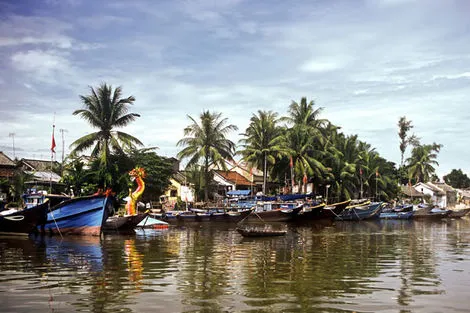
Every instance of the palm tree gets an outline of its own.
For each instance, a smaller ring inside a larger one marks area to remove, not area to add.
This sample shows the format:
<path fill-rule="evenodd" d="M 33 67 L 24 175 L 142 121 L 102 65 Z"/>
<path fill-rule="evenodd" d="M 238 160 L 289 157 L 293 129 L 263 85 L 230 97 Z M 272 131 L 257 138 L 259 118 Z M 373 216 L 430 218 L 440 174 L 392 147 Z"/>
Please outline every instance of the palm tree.
<path fill-rule="evenodd" d="M 406 120 L 405 116 L 401 117 L 400 118 L 398 124 L 399 130 L 398 134 L 400 139 L 400 148 L 399 146 L 401 153 L 401 161 L 400 166 L 402 167 L 404 163 L 404 154 L 406 149 L 410 144 L 414 146 L 418 145 L 419 143 L 419 138 L 413 134 L 414 135 L 408 136 L 408 132 L 414 127 L 411 123 L 413 122 Z"/>
<path fill-rule="evenodd" d="M 434 165 L 440 165 L 436 160 L 438 154 L 443 145 L 434 143 L 431 145 L 418 145 L 413 148 L 411 157 L 407 159 L 409 166 L 409 172 L 408 170 L 409 179 L 416 179 L 417 182 L 424 182 L 430 179 L 435 172 Z"/>
<path fill-rule="evenodd" d="M 94 145 L 91 154 L 91 158 L 99 158 L 101 166 L 106 170 L 108 166 L 110 154 L 113 151 L 123 153 L 123 147 L 132 148 L 136 145 L 144 145 L 138 139 L 128 134 L 114 129 L 126 126 L 136 119 L 140 115 L 133 113 L 128 113 L 129 109 L 128 107 L 134 103 L 135 99 L 132 95 L 126 98 L 121 98 L 122 92 L 122 88 L 118 87 L 113 90 L 112 86 L 103 83 L 96 89 L 90 87 L 91 94 L 86 96 L 80 95 L 84 108 L 74 111 L 72 115 L 78 115 L 89 123 L 94 128 L 99 130 L 79 138 L 71 146 L 73 149 L 72 154 L 75 155 L 88 149 Z"/>
<path fill-rule="evenodd" d="M 242 158 L 252 166 L 250 167 L 263 168 L 263 194 L 266 194 L 266 188 L 268 169 L 268 164 L 274 165 L 276 161 L 284 152 L 282 145 L 282 131 L 278 125 L 277 113 L 270 111 L 265 111 L 259 110 L 258 115 L 253 114 L 250 120 L 250 124 L 242 135 L 246 138 L 240 140 L 243 148 L 241 152 Z"/>
<path fill-rule="evenodd" d="M 222 118 L 221 113 L 212 113 L 208 111 L 204 111 L 200 116 L 200 123 L 190 116 L 187 117 L 193 122 L 184 129 L 184 138 L 178 141 L 177 146 L 185 147 L 177 155 L 179 159 L 189 158 L 186 168 L 202 163 L 201 165 L 204 175 L 204 195 L 205 201 L 208 201 L 209 196 L 209 184 L 210 167 L 213 165 L 221 166 L 225 171 L 226 167 L 225 159 L 232 160 L 235 152 L 235 144 L 225 136 L 230 132 L 238 129 L 235 125 L 231 124 L 227 125 L 227 118 Z"/>

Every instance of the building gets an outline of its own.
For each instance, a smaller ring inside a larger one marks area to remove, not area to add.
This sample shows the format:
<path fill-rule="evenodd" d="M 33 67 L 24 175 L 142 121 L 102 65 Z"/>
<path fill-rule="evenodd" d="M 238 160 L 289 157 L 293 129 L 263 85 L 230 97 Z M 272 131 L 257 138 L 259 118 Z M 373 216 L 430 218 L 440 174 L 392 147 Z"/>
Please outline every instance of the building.
<path fill-rule="evenodd" d="M 43 189 L 48 190 L 52 188 L 53 190 L 60 189 L 64 186 L 60 183 L 61 177 L 57 172 L 60 167 L 60 163 L 56 161 L 51 161 L 31 159 L 27 159 L 23 158 L 18 163 L 18 167 L 26 174 L 31 177 L 24 183 L 30 188 L 37 189 Z"/>
<path fill-rule="evenodd" d="M 425 195 L 429 196 L 433 205 L 444 208 L 449 206 L 448 205 L 448 199 L 447 192 L 439 187 L 433 183 L 428 182 L 428 183 L 419 182 L 413 186 L 417 191 L 422 193 Z M 454 200 L 454 204 L 455 206 L 455 202 Z M 453 187 L 448 186 L 451 188 Z"/>
<path fill-rule="evenodd" d="M 8 184 L 0 184 L 0 200 L 6 200 L 8 193 L 8 188 L 9 184 L 12 180 L 14 175 L 17 168 L 17 167 L 14 161 L 10 159 L 7 155 L 0 151 L 0 180 L 4 182 L 8 182 Z"/>

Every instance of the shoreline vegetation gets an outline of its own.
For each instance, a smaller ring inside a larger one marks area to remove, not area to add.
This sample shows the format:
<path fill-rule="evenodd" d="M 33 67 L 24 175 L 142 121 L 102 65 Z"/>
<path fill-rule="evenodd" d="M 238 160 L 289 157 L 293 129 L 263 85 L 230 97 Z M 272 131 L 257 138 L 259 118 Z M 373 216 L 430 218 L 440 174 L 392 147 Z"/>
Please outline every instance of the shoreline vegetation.
<path fill-rule="evenodd" d="M 304 97 L 298 102 L 293 101 L 287 106 L 285 114 L 261 109 L 251 115 L 248 127 L 239 134 L 243 137 L 237 144 L 228 139 L 228 135 L 239 129 L 219 112 L 205 110 L 197 117 L 187 116 L 190 124 L 183 128 L 184 136 L 176 143 L 180 150 L 175 158 L 160 157 L 155 151 L 157 147 L 145 147 L 139 139 L 120 130 L 142 116 L 130 111 L 136 100 L 134 96 L 123 97 L 123 89 L 103 83 L 97 87 L 90 87 L 89 95 L 79 95 L 83 108 L 75 110 L 73 114 L 87 121 L 94 131 L 74 141 L 70 146 L 72 150 L 63 163 L 51 162 L 52 171 L 60 174 L 62 178 L 55 191 L 78 196 L 92 193 L 100 188 L 104 190 L 111 188 L 121 200 L 126 196 L 132 183 L 127 174 L 136 165 L 147 170 L 147 187 L 142 197 L 144 202 L 155 201 L 168 188 L 180 161 L 186 161 L 185 169 L 179 172 L 185 185 L 193 189 L 196 201 L 213 201 L 218 188 L 214 182 L 214 170 L 230 171 L 227 161 L 243 168 L 249 173 L 247 177 L 253 184 L 256 178 L 261 178 L 263 182 L 255 186 L 264 195 L 286 192 L 306 193 L 309 185 L 315 193 L 337 201 L 358 198 L 372 198 L 383 201 L 394 201 L 400 196 L 400 186 L 438 180 L 436 173 L 437 159 L 443 145 L 436 143 L 422 143 L 419 137 L 413 133 L 412 121 L 403 116 L 398 121 L 397 133 L 400 140 L 399 148 L 401 155 L 400 165 L 385 159 L 370 144 L 359 139 L 358 135 L 342 133 L 340 125 L 336 125 L 321 117 L 324 108 Z M 25 183 L 31 178 L 26 171 L 17 170 L 13 178 L 0 181 L 1 188 L 11 202 L 21 201 L 21 195 L 27 188 Z M 455 169 L 444 177 L 445 182 L 456 188 L 470 188 L 470 179 L 460 170 Z M 55 152 L 55 141 L 53 132 L 51 152 Z M 49 191 L 54 191 L 51 184 Z"/>

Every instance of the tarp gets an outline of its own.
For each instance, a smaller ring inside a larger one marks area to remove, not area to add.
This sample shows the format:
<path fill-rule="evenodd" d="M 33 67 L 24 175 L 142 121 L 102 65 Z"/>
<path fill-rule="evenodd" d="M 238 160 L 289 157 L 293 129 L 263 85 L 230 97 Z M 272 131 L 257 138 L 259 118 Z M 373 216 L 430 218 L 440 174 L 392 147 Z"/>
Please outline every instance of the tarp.
<path fill-rule="evenodd" d="M 227 195 L 232 196 L 246 196 L 250 194 L 252 192 L 249 190 L 231 190 L 233 191 L 229 191 L 228 190 Z"/>

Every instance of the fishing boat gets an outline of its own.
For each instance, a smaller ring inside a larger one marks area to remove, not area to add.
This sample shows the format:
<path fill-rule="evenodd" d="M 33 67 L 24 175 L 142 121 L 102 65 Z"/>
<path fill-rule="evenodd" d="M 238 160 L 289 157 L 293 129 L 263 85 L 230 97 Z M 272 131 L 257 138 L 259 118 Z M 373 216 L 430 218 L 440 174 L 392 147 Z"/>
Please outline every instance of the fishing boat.
<path fill-rule="evenodd" d="M 169 224 L 168 223 L 152 217 L 148 215 L 137 225 L 138 228 L 142 228 L 161 229 L 167 229 L 169 228 Z"/>
<path fill-rule="evenodd" d="M 336 220 L 345 221 L 355 221 L 369 219 L 378 218 L 382 209 L 383 203 L 381 202 L 373 202 L 367 205 L 347 207 L 344 211 L 335 218 Z"/>
<path fill-rule="evenodd" d="M 414 215 L 413 214 L 414 219 L 440 219 L 448 217 L 448 216 L 451 212 L 452 211 L 446 209 L 440 208 L 433 208 L 425 206 L 420 205 L 417 209 L 413 211 Z"/>
<path fill-rule="evenodd" d="M 460 218 L 465 216 L 470 213 L 470 208 L 466 208 L 462 209 L 450 210 L 450 213 L 445 217 L 450 218 Z"/>
<path fill-rule="evenodd" d="M 34 206 L 30 206 L 19 210 L 15 209 L 10 209 L 0 212 L 0 234 L 19 235 L 27 235 L 36 231 L 37 231 L 37 226 L 44 223 L 46 220 L 46 215 L 49 207 L 49 203 L 47 200 L 43 202 Z"/>
<path fill-rule="evenodd" d="M 53 234 L 59 234 L 64 235 L 68 234 L 77 235 L 100 235 L 104 223 L 112 206 L 112 198 L 106 194 L 99 194 L 90 196 L 78 197 L 62 202 L 52 208 L 47 214 L 47 218 L 45 223 L 38 227 L 42 232 L 47 232 Z"/>
<path fill-rule="evenodd" d="M 318 217 L 318 219 L 328 219 L 332 220 L 344 211 L 346 207 L 350 204 L 351 200 L 345 200 L 345 201 L 324 205 L 326 206 L 322 208 Z"/>
<path fill-rule="evenodd" d="M 303 204 L 295 203 L 276 203 L 263 203 L 258 205 L 251 214 L 248 215 L 244 220 L 250 222 L 256 221 L 273 222 L 284 222 L 292 220 L 296 217 L 303 208 Z"/>
<path fill-rule="evenodd" d="M 404 212 L 398 211 L 389 211 L 387 212 L 381 212 L 379 216 L 382 219 L 410 219 L 413 217 L 414 213 L 413 211 L 402 211 Z"/>
<path fill-rule="evenodd" d="M 104 231 L 109 231 L 126 232 L 131 231 L 143 220 L 147 217 L 148 213 L 137 213 L 139 214 L 132 215 L 116 216 L 118 215 L 108 217 L 105 222 L 102 229 Z"/>

